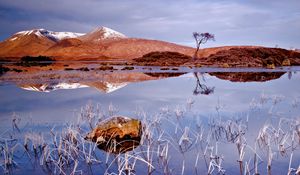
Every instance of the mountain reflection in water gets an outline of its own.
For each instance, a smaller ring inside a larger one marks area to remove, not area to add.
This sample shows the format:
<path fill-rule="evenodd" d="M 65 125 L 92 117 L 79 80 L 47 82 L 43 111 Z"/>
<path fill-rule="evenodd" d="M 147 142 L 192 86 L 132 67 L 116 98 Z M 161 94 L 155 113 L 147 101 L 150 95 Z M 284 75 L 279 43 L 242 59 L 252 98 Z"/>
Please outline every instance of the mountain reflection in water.
<path fill-rule="evenodd" d="M 186 74 L 185 72 L 120 72 L 100 72 L 96 71 L 80 72 L 67 73 L 69 72 L 46 73 L 42 71 L 38 73 L 25 73 L 21 76 L 17 73 L 13 72 L 8 75 L 0 77 L 0 80 L 14 83 L 21 88 L 26 90 L 44 92 L 48 92 L 61 89 L 74 89 L 90 87 L 95 88 L 101 92 L 106 93 L 110 93 L 122 88 L 129 84 L 134 83 L 152 80 L 156 80 L 165 78 L 176 77 Z M 278 79 L 287 72 L 209 72 L 208 74 L 223 80 L 228 80 L 234 82 L 263 82 Z M 215 87 L 207 87 L 205 83 L 204 72 L 194 72 L 196 86 L 193 91 L 194 96 L 200 94 L 207 95 L 214 93 Z M 291 76 L 291 72 L 289 72 L 289 76 Z"/>

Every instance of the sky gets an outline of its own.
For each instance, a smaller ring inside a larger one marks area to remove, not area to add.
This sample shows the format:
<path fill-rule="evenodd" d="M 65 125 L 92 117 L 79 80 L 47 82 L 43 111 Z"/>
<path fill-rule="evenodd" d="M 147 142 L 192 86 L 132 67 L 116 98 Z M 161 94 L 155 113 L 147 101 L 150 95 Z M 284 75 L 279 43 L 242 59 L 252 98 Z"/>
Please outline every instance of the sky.
<path fill-rule="evenodd" d="M 286 48 L 300 48 L 300 0 L 219 0 L 153 0 L 149 1 L 133 0 L 26 0 L 0 0 L 0 41 L 19 31 L 37 28 L 42 28 L 54 31 L 65 31 L 86 33 L 100 26 L 106 26 L 122 33 L 130 37 L 151 39 L 168 41 L 189 46 L 196 46 L 192 34 L 194 32 L 208 32 L 214 34 L 216 39 L 214 42 L 209 42 L 203 47 L 211 47 L 229 45 L 258 45 L 272 47 L 276 46 Z"/>

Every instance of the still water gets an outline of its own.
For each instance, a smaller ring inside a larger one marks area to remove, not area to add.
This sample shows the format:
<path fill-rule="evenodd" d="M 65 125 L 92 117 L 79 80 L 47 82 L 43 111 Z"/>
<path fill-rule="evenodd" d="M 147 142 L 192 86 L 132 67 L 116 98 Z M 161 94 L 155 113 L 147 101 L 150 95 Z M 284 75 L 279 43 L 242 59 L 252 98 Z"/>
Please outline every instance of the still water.
<path fill-rule="evenodd" d="M 225 72 L 221 70 L 206 70 L 190 71 L 183 68 L 176 71 L 156 72 L 154 67 L 150 72 L 145 68 L 139 68 L 133 71 L 125 71 L 105 72 L 98 71 L 82 72 L 78 71 L 64 72 L 45 72 L 17 74 L 9 72 L 1 76 L 0 97 L 1 168 L 0 173 L 23 174 L 136 174 L 252 174 L 256 172 L 262 174 L 295 174 L 300 164 L 300 75 L 299 68 L 295 67 L 291 70 L 230 69 Z M 141 145 L 135 149 L 124 154 L 118 155 L 106 152 L 97 148 L 94 143 L 84 141 L 78 146 L 82 152 L 77 154 L 77 158 L 71 157 L 68 164 L 61 165 L 60 158 L 53 154 L 55 146 L 54 141 L 61 142 L 60 134 L 75 126 L 79 126 L 80 130 L 77 137 L 83 138 L 91 129 L 87 123 L 82 122 L 82 116 L 86 113 L 92 113 L 93 128 L 99 120 L 116 116 L 125 116 L 141 120 L 145 127 Z M 28 141 L 30 146 L 41 144 L 47 145 L 49 152 L 48 157 L 43 156 L 43 151 L 36 153 L 31 149 L 24 149 L 24 143 Z M 12 154 L 13 160 L 11 165 L 6 164 L 8 152 Z M 41 137 L 43 141 L 34 141 L 33 137 Z M 14 150 L 7 149 L 10 145 Z"/>

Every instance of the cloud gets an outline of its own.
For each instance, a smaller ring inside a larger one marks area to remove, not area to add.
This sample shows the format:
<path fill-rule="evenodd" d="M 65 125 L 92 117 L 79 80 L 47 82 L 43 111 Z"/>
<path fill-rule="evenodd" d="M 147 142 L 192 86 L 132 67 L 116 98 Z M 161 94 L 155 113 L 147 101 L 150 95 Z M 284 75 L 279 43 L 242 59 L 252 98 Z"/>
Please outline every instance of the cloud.
<path fill-rule="evenodd" d="M 198 1 L 194 0 L 172 1 L 168 0 L 164 1 L 152 0 L 154 1 L 120 0 L 108 0 L 104 1 L 88 0 L 84 1 L 76 0 L 65 0 L 67 1 L 53 0 L 44 1 L 36 0 L 22 0 L 8 1 L 0 0 L 0 22 L 1 26 L 5 26 L 0 29 L 0 38 L 3 39 L 15 32 L 22 30 L 34 28 L 46 28 L 50 30 L 63 31 L 87 32 L 100 25 L 110 27 L 131 37 L 136 37 L 165 40 L 178 43 L 193 44 L 193 39 L 191 33 L 195 31 L 204 32 L 210 32 L 216 35 L 216 42 L 207 44 L 207 46 L 230 45 L 237 45 L 244 44 L 273 46 L 276 44 L 283 47 L 300 47 L 300 43 L 294 36 L 299 36 L 300 25 L 297 21 L 299 18 L 300 4 L 298 0 L 282 1 L 276 0 L 271 3 L 266 0 L 256 0 L 245 2 L 235 0 L 229 1 L 216 0 L 210 1 Z"/>

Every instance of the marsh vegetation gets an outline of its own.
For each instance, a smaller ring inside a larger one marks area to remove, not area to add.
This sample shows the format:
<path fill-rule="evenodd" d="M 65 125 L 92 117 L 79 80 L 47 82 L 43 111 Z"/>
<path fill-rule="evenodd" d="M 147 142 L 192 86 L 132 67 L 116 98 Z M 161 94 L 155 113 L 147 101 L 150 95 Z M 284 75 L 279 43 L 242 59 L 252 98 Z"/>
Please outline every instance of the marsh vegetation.
<path fill-rule="evenodd" d="M 134 117 L 140 120 L 142 124 L 142 129 L 139 146 L 132 150 L 131 149 L 118 153 L 108 150 L 118 146 L 121 142 L 113 142 L 114 138 L 111 134 L 109 143 L 111 147 L 104 150 L 97 149 L 106 143 L 99 144 L 85 140 L 86 135 L 104 120 L 108 120 L 121 112 L 111 104 L 104 110 L 101 105 L 89 104 L 81 108 L 77 115 L 77 122 L 57 125 L 40 126 L 33 121 L 26 121 L 16 114 L 12 114 L 11 123 L 12 128 L 1 134 L 0 150 L 2 173 L 18 174 L 18 170 L 26 163 L 27 169 L 48 174 L 92 174 L 99 171 L 105 174 L 207 174 L 230 174 L 239 172 L 239 174 L 272 174 L 273 168 L 276 172 L 280 161 L 280 168 L 284 167 L 286 174 L 299 174 L 300 125 L 298 116 L 281 115 L 278 103 L 283 103 L 284 96 L 268 96 L 263 94 L 259 97 L 254 99 L 249 106 L 247 113 L 226 115 L 222 114 L 222 104 L 216 104 L 215 111 L 210 116 L 200 117 L 193 113 L 194 103 L 193 99 L 188 99 L 185 107 L 168 108 L 164 107 L 158 109 L 156 113 L 150 114 L 142 110 L 134 111 Z M 289 110 L 299 110 L 299 104 L 296 98 Z M 258 117 L 264 118 L 264 122 L 259 127 L 253 124 Z M 289 160 L 284 162 L 281 160 Z"/>

